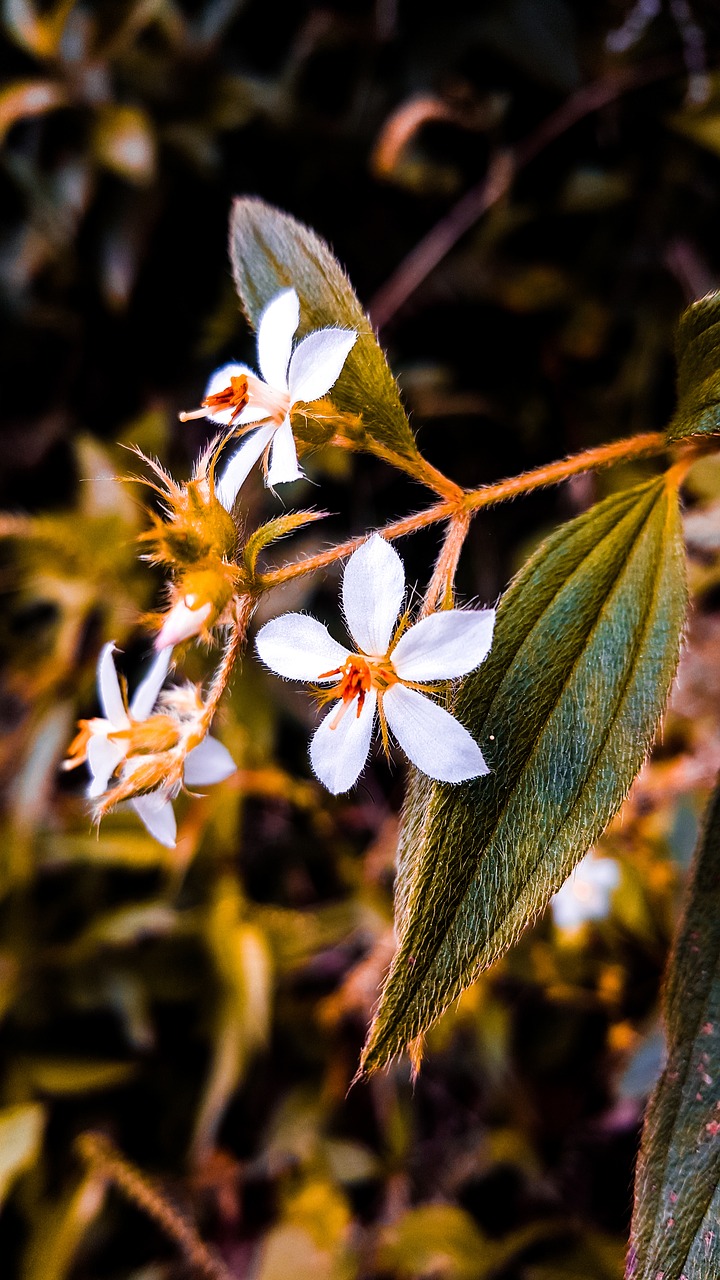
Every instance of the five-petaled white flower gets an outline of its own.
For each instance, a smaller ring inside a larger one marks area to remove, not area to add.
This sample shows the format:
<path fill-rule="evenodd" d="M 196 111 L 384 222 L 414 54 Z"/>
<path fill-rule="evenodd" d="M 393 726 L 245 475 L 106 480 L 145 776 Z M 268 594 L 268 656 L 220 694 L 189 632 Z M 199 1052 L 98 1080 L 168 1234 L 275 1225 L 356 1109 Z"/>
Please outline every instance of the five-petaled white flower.
<path fill-rule="evenodd" d="M 491 645 L 495 611 L 446 610 L 429 615 L 406 629 L 395 627 L 406 589 L 402 558 L 384 539 L 375 533 L 349 559 L 343 575 L 342 598 L 345 620 L 357 647 L 352 651 L 335 641 L 322 623 L 304 614 L 284 614 L 261 627 L 256 640 L 257 652 L 269 668 L 285 677 L 331 686 L 323 690 L 323 700 L 335 702 L 311 739 L 310 758 L 318 778 L 334 795 L 348 790 L 356 781 L 368 757 L 376 709 L 379 714 L 385 746 L 388 726 L 413 764 L 433 779 L 456 783 L 486 774 L 489 770 L 478 744 L 453 715 L 418 689 L 429 682 L 449 680 L 466 674 L 482 663 Z"/>
<path fill-rule="evenodd" d="M 551 909 L 554 922 L 557 928 L 567 931 L 575 931 L 587 922 L 603 920 L 608 914 L 613 893 L 620 881 L 620 869 L 615 859 L 587 854 L 551 900 Z"/>
<path fill-rule="evenodd" d="M 232 455 L 216 484 L 216 494 L 222 505 L 231 510 L 239 489 L 255 463 L 265 454 L 266 483 L 270 486 L 302 478 L 290 418 L 294 406 L 299 403 L 310 403 L 326 395 L 338 378 L 357 337 L 356 332 L 337 328 L 325 328 L 309 333 L 293 350 L 292 343 L 300 321 L 299 299 L 294 289 L 290 288 L 276 295 L 263 311 L 258 325 L 257 348 L 260 377 L 244 365 L 231 363 L 216 370 L 210 378 L 201 409 L 180 415 L 182 420 L 203 416 L 223 425 L 242 426 L 257 424 L 256 428 Z"/>
<path fill-rule="evenodd" d="M 236 767 L 227 749 L 215 739 L 206 735 L 196 746 L 199 703 L 194 690 L 174 688 L 161 697 L 161 690 L 169 669 L 171 650 L 166 648 L 155 659 L 129 704 L 118 679 L 113 656 L 114 642 L 103 646 L 98 663 L 98 694 L 104 716 L 80 722 L 80 731 L 71 746 L 65 768 L 72 768 L 86 761 L 92 776 L 87 795 L 95 800 L 107 792 L 111 778 L 119 773 L 119 790 L 131 792 L 135 783 L 144 793 L 128 798 L 152 836 L 167 847 L 173 847 L 176 839 L 176 823 L 171 801 L 180 789 L 180 778 L 188 786 L 204 786 L 225 780 Z M 162 785 L 162 774 L 168 765 L 176 767 L 178 781 Z M 159 784 L 152 790 L 144 790 L 148 780 L 156 776 Z"/>

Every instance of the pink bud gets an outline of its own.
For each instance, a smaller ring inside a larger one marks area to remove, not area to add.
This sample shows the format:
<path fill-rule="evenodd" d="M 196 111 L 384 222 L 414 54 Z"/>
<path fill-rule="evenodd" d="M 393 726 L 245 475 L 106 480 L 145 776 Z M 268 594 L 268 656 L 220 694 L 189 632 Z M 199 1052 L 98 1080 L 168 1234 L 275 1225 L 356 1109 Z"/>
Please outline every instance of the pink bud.
<path fill-rule="evenodd" d="M 175 645 L 198 634 L 203 630 L 203 626 L 213 610 L 213 604 L 209 601 L 200 607 L 191 607 L 197 597 L 193 596 L 187 596 L 175 604 L 167 616 L 161 630 L 156 638 L 154 647 L 158 651 Z"/>

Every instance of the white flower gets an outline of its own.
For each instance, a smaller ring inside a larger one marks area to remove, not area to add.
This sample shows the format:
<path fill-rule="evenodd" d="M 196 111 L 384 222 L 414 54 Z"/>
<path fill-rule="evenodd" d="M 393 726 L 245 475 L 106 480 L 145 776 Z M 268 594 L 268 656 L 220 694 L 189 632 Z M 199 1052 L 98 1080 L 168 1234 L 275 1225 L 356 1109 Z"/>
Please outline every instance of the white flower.
<path fill-rule="evenodd" d="M 290 482 L 301 477 L 290 416 L 297 403 L 310 403 L 326 395 L 338 378 L 357 337 L 356 332 L 335 328 L 325 328 L 312 332 L 302 339 L 293 351 L 292 344 L 300 319 L 298 294 L 291 288 L 276 295 L 263 311 L 258 325 L 257 348 L 260 377 L 244 365 L 231 363 L 215 371 L 209 380 L 202 409 L 180 415 L 182 420 L 203 416 L 223 425 L 242 426 L 255 423 L 257 427 L 232 455 L 216 485 L 216 495 L 226 509 L 231 510 L 239 489 L 255 463 L 266 453 L 270 463 L 265 467 L 268 486 Z"/>
<path fill-rule="evenodd" d="M 318 777 L 333 794 L 343 793 L 355 783 L 367 759 L 377 709 L 386 745 L 388 726 L 412 763 L 429 777 L 454 784 L 489 772 L 481 750 L 470 734 L 448 711 L 417 689 L 420 684 L 462 676 L 477 667 L 487 655 L 492 640 L 495 612 L 450 610 L 432 614 L 403 631 L 394 629 L 406 589 L 402 559 L 377 533 L 350 557 L 344 572 L 342 597 L 345 620 L 356 647 L 353 651 L 334 641 L 323 624 L 303 614 L 287 614 L 265 624 L 255 642 L 260 657 L 273 671 L 288 678 L 331 684 L 323 694 L 325 700 L 338 699 L 317 728 L 310 747 L 311 762 Z"/>
<path fill-rule="evenodd" d="M 555 926 L 562 930 L 574 931 L 587 922 L 604 919 L 609 912 L 612 895 L 620 880 L 620 870 L 616 861 L 609 858 L 602 858 L 590 853 L 585 857 L 551 900 L 551 909 Z"/>
<path fill-rule="evenodd" d="M 168 691 L 158 710 L 154 712 L 169 668 L 171 651 L 167 648 L 158 655 L 128 705 L 118 678 L 113 658 L 114 642 L 103 646 L 98 663 L 98 694 L 104 716 L 80 722 L 80 731 L 71 747 L 65 768 L 73 768 L 86 760 L 92 777 L 86 795 L 95 800 L 107 791 L 111 779 L 120 769 L 120 783 L 131 784 L 135 776 L 151 777 L 154 769 L 161 784 L 164 765 L 176 754 L 181 762 L 183 782 L 190 786 L 204 786 L 224 780 L 236 767 L 227 749 L 215 739 L 208 736 L 188 750 L 197 705 L 182 688 Z M 130 801 L 150 833 L 163 845 L 175 847 L 176 824 L 171 801 L 179 787 L 160 785 L 147 793 L 132 797 Z M 176 703 L 181 714 L 170 714 Z"/>

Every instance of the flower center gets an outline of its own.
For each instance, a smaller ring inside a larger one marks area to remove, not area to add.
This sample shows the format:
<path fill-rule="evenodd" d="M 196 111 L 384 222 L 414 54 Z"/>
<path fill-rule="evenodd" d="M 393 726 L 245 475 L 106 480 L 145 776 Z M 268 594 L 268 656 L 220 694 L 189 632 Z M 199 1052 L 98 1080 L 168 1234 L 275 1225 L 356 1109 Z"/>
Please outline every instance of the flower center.
<path fill-rule="evenodd" d="M 380 695 L 399 680 L 387 658 L 375 659 L 359 654 L 352 654 L 347 659 L 343 666 L 322 674 L 321 679 L 336 675 L 341 675 L 340 682 L 325 693 L 327 699 L 336 698 L 341 699 L 341 704 L 336 715 L 330 723 L 330 728 L 334 729 L 338 726 L 353 700 L 357 698 L 357 718 L 361 714 L 367 694 L 374 687 Z"/>
<path fill-rule="evenodd" d="M 282 424 L 290 411 L 291 403 L 289 391 L 273 387 L 263 381 L 252 374 L 247 374 L 249 405 L 255 405 L 266 412 L 266 417 L 278 425 Z"/>
<path fill-rule="evenodd" d="M 246 429 L 250 429 L 262 421 L 270 421 L 280 426 L 290 411 L 291 401 L 289 391 L 272 387 L 253 374 L 249 373 L 230 377 L 229 386 L 204 398 L 199 409 L 179 413 L 179 419 L 184 422 L 205 416 L 209 413 L 231 411 L 228 425 L 235 426 L 239 417 L 247 406 L 257 406 L 263 413 L 257 421 L 246 425 Z"/>
<path fill-rule="evenodd" d="M 172 749 L 180 742 L 181 734 L 177 721 L 171 716 L 160 713 L 141 721 L 133 721 L 129 728 L 115 731 L 107 735 L 110 741 L 128 740 L 127 754 L 130 756 L 161 753 Z"/>
<path fill-rule="evenodd" d="M 203 399 L 202 404 L 202 409 L 209 409 L 214 412 L 232 410 L 229 421 L 231 425 L 235 425 L 236 420 L 247 405 L 249 400 L 248 378 L 242 374 L 241 376 L 231 376 L 229 386 Z"/>

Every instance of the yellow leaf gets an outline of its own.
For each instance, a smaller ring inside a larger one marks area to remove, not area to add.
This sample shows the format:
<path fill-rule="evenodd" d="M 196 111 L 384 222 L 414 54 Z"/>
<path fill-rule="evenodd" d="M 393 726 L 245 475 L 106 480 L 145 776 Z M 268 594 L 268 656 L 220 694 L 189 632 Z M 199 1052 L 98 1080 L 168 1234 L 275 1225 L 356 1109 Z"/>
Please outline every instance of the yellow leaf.
<path fill-rule="evenodd" d="M 74 1259 L 88 1229 L 103 1208 L 107 1187 L 106 1180 L 93 1173 L 82 1179 L 70 1193 L 57 1203 L 47 1208 L 39 1215 L 35 1231 L 29 1242 L 21 1274 L 23 1280 L 65 1280 L 73 1265 Z"/>
<path fill-rule="evenodd" d="M 54 9 L 40 16 L 28 0 L 4 0 L 3 9 L 3 18 L 9 33 L 20 45 L 39 58 L 43 59 L 52 57 L 57 53 L 68 17 L 77 0 L 60 0 Z"/>
<path fill-rule="evenodd" d="M 120 176 L 136 185 L 143 185 L 151 181 L 155 173 L 156 157 L 156 147 L 155 136 L 151 121 L 144 111 L 137 107 L 118 105 L 107 105 L 101 111 L 97 120 L 94 135 L 94 150 L 99 161 Z"/>
<path fill-rule="evenodd" d="M 112 1061 L 51 1058 L 28 1058 L 17 1062 L 17 1077 L 24 1085 L 44 1093 L 59 1095 L 82 1094 L 90 1091 L 110 1088 L 124 1083 L 135 1074 L 135 1066 L 131 1063 Z"/>
<path fill-rule="evenodd" d="M 688 113 L 672 116 L 669 123 L 674 130 L 688 137 L 700 145 L 716 154 L 720 154 L 720 112 L 714 111 L 699 115 Z"/>
<path fill-rule="evenodd" d="M 281 1225 L 271 1230 L 265 1238 L 261 1250 L 259 1265 L 254 1272 L 256 1280 L 299 1280 L 349 1280 L 356 1272 L 345 1254 L 337 1256 L 332 1252 L 319 1246 L 306 1231 L 293 1225 Z"/>
<path fill-rule="evenodd" d="M 212 1144 L 228 1103 L 244 1072 L 249 1059 L 266 1040 L 269 1025 L 272 975 L 269 949 L 262 930 L 242 919 L 243 904 L 233 880 L 227 876 L 218 887 L 207 924 L 207 941 L 222 986 L 214 1019 L 212 1056 L 207 1080 L 196 1120 L 192 1145 L 192 1159 L 199 1162 Z"/>
<path fill-rule="evenodd" d="M 95 834 L 53 835 L 42 852 L 42 866 L 47 867 L 62 866 L 74 862 L 125 866 L 134 869 L 150 869 L 166 865 L 170 868 L 173 864 L 171 852 L 141 832 L 123 831 L 104 827 L 101 840 Z"/>
<path fill-rule="evenodd" d="M 15 1179 L 24 1171 L 34 1164 L 39 1154 L 46 1116 L 45 1109 L 40 1103 L 30 1103 L 17 1105 L 0 1110 L 0 1205 L 4 1201 Z"/>
<path fill-rule="evenodd" d="M 63 89 L 49 80 L 35 79 L 28 79 L 11 83 L 0 92 L 0 141 L 2 141 L 9 130 L 19 120 L 40 115 L 66 104 L 67 99 Z"/>

